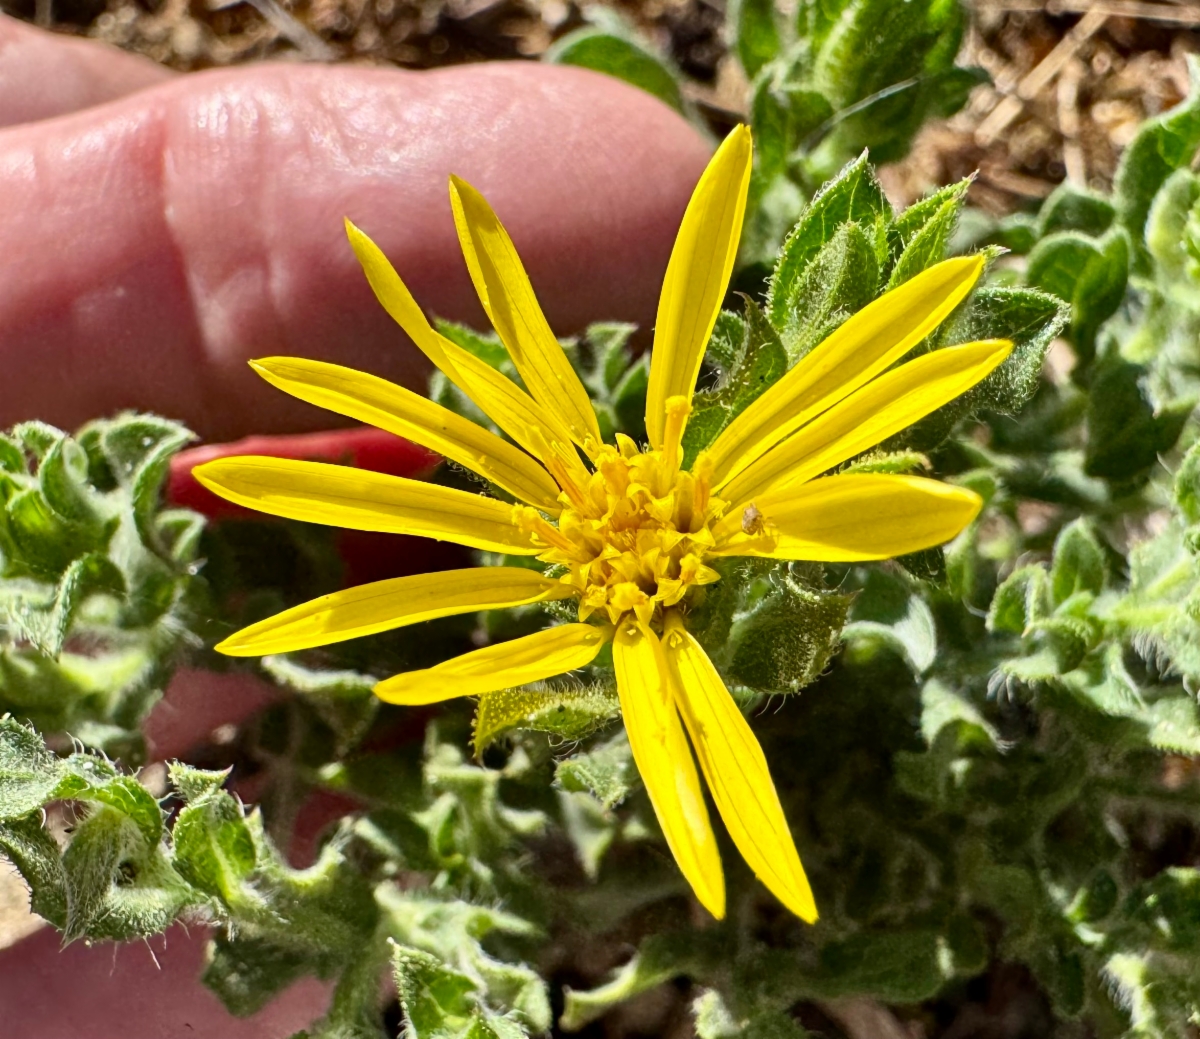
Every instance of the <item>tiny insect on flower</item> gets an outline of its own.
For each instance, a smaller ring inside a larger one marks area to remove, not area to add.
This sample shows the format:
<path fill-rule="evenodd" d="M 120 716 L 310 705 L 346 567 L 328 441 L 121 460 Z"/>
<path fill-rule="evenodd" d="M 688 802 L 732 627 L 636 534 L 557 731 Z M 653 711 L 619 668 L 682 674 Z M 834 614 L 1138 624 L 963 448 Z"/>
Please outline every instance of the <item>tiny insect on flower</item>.
<path fill-rule="evenodd" d="M 894 366 L 965 298 L 983 271 L 983 257 L 948 259 L 911 278 L 847 320 L 726 427 L 686 470 L 681 445 L 701 362 L 731 275 L 742 225 L 752 161 L 751 132 L 740 126 L 722 143 L 691 197 L 668 265 L 657 313 L 646 407 L 647 446 L 620 435 L 604 444 L 590 399 L 543 315 L 512 241 L 480 193 L 451 177 L 451 202 L 464 257 L 480 299 L 526 389 L 436 332 L 380 250 L 352 224 L 348 235 L 378 299 L 432 362 L 512 439 L 508 440 L 410 391 L 361 372 L 301 358 L 268 358 L 251 363 L 267 381 L 304 400 L 403 436 L 462 464 L 510 494 L 518 504 L 412 480 L 321 463 L 259 457 L 225 458 L 196 468 L 197 479 L 226 499 L 278 516 L 360 529 L 422 535 L 500 553 L 532 556 L 554 568 L 486 567 L 393 579 L 330 594 L 248 627 L 217 646 L 226 654 L 247 656 L 300 650 L 448 615 L 570 598 L 578 604 L 578 620 L 381 681 L 375 693 L 388 702 L 417 705 L 523 685 L 586 666 L 611 642 L 618 693 L 632 752 L 668 844 L 701 903 L 717 918 L 725 914 L 724 878 L 699 779 L 701 772 L 734 843 L 764 884 L 798 917 L 815 921 L 817 909 L 759 743 L 711 661 L 687 628 L 687 608 L 696 590 L 720 577 L 709 562 L 723 556 L 846 562 L 885 559 L 950 541 L 977 515 L 982 501 L 968 490 L 913 476 L 860 473 L 823 475 L 965 392 L 1008 356 L 1012 344 L 998 339 L 945 348 Z"/>

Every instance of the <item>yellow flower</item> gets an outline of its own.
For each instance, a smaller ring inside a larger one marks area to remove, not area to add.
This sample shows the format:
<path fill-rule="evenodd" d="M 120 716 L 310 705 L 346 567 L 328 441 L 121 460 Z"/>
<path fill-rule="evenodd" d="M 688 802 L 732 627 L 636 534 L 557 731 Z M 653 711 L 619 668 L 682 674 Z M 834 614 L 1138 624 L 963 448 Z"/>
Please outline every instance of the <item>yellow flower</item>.
<path fill-rule="evenodd" d="M 693 591 L 719 577 L 708 561 L 725 555 L 840 562 L 883 559 L 945 543 L 975 517 L 982 502 L 967 490 L 912 476 L 873 474 L 822 475 L 928 414 L 978 382 L 1010 353 L 1010 342 L 987 341 L 941 349 L 892 368 L 964 299 L 982 272 L 982 257 L 951 259 L 922 272 L 850 318 L 735 419 L 687 471 L 681 468 L 681 443 L 701 362 L 727 287 L 740 235 L 752 160 L 751 132 L 740 126 L 723 143 L 700 180 L 686 211 L 665 276 L 655 326 L 646 413 L 647 447 L 618 434 L 615 444 L 604 444 L 589 398 L 544 317 L 511 239 L 481 195 L 456 177 L 450 183 L 453 212 L 466 263 L 480 299 L 524 383 L 524 388 L 435 332 L 382 252 L 349 222 L 349 238 L 382 305 L 437 367 L 509 436 L 514 444 L 413 392 L 366 374 L 318 361 L 277 357 L 251 362 L 265 380 L 304 400 L 408 438 L 462 464 L 510 494 L 517 504 L 426 483 L 327 464 L 260 457 L 223 458 L 195 469 L 201 482 L 229 500 L 278 516 L 357 529 L 423 535 L 495 552 L 538 557 L 557 577 L 518 567 L 479 568 L 392 579 L 328 595 L 252 625 L 220 644 L 222 653 L 245 656 L 296 651 L 448 615 L 567 598 L 578 600 L 578 620 L 381 681 L 375 691 L 385 701 L 414 706 L 521 685 L 585 667 L 611 641 L 620 704 L 635 760 L 670 848 L 701 903 L 718 919 L 725 910 L 724 879 L 695 761 L 737 848 L 769 889 L 795 914 L 811 922 L 818 914 L 761 748 L 714 666 L 685 625 Z"/>

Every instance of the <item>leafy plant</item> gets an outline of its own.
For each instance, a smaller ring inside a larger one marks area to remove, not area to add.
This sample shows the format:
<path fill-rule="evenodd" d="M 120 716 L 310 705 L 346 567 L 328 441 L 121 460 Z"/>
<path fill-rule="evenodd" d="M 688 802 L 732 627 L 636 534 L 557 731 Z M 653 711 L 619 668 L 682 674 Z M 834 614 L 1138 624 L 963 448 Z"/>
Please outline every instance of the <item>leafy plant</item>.
<path fill-rule="evenodd" d="M 197 576 L 202 518 L 191 511 L 160 508 L 160 491 L 171 456 L 193 437 L 185 427 L 153 416 L 130 414 L 88 424 L 74 437 L 39 422 L 25 422 L 0 439 L 0 709 L 20 714 L 48 733 L 68 732 L 89 745 L 137 761 L 142 751 L 138 726 L 160 694 L 182 650 L 199 641 L 191 631 L 204 611 L 204 589 Z"/>
<path fill-rule="evenodd" d="M 264 810 L 247 810 L 218 773 L 174 765 L 165 803 L 97 751 L 54 754 L 40 733 L 11 717 L 0 724 L 0 844 L 30 885 L 33 909 L 74 938 L 131 940 L 185 918 L 217 924 L 208 982 L 234 1012 L 247 1013 L 302 973 L 336 979 L 332 1006 L 309 1036 L 384 1036 L 378 980 L 391 971 L 408 1035 L 507 1038 L 584 1029 L 633 997 L 674 981 L 702 1039 L 803 1036 L 796 1007 L 856 997 L 905 1008 L 962 1006 L 966 982 L 1019 963 L 1047 1006 L 1043 1035 L 1176 1039 L 1200 1021 L 1197 840 L 1200 812 L 1200 452 L 1193 406 L 1197 395 L 1200 185 L 1189 166 L 1200 139 L 1196 96 L 1145 125 L 1127 152 L 1112 197 L 1064 187 L 1046 202 L 1019 257 L 991 257 L 990 277 L 917 351 L 1000 335 L 1016 344 L 1008 360 L 968 395 L 847 465 L 860 471 L 932 470 L 977 491 L 988 502 L 978 521 L 946 549 L 883 565 L 731 564 L 689 619 L 759 736 L 823 912 L 814 928 L 785 915 L 731 854 L 727 920 L 703 922 L 666 853 L 616 717 L 611 670 L 604 658 L 577 679 L 483 696 L 472 720 L 453 705 L 430 717 L 376 705 L 369 692 L 383 661 L 421 662 L 539 628 L 560 603 L 429 626 L 306 657 L 268 658 L 265 673 L 299 692 L 244 733 L 240 753 L 265 771 Z M 721 315 L 709 346 L 685 450 L 693 455 L 852 312 L 947 255 L 967 190 L 952 184 L 899 214 L 888 205 L 866 160 L 853 158 L 805 205 L 771 269 L 765 294 Z M 7 514 L 51 519 L 3 527 L 5 603 L 40 588 L 42 611 L 5 653 L 58 668 L 91 629 L 141 639 L 149 621 L 121 626 L 134 559 L 147 552 L 172 580 L 163 618 L 204 600 L 198 577 L 172 567 L 170 521 L 120 482 L 101 438 L 81 432 L 73 454 L 62 434 L 29 425 L 6 441 L 3 475 Z M 647 365 L 628 351 L 630 328 L 598 324 L 564 346 L 596 402 L 604 429 L 640 437 Z M 336 825 L 309 868 L 293 869 L 282 855 L 296 803 L 314 790 L 350 798 L 357 807 Z M 107 558 L 126 584 L 93 583 L 60 629 L 51 623 L 65 573 L 89 554 Z M 78 695 L 45 717 L 11 704 L 52 735 L 109 716 Z M 492 365 L 508 364 L 493 340 L 446 324 L 442 333 Z M 433 395 L 465 415 L 479 416 L 443 381 Z M 55 820 L 77 821 L 64 850 L 53 834 Z M 767 55 L 770 35 L 742 42 Z"/>

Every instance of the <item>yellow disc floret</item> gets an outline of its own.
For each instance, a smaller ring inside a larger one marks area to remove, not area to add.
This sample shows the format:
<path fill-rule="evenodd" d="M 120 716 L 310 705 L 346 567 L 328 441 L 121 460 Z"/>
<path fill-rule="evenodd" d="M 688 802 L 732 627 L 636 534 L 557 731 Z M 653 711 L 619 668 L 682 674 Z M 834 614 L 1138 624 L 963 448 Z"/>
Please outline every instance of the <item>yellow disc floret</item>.
<path fill-rule="evenodd" d="M 561 580 L 572 587 L 579 599 L 580 620 L 602 610 L 613 625 L 630 612 L 643 623 L 661 625 L 662 611 L 683 601 L 693 588 L 716 581 L 720 575 L 703 561 L 716 544 L 712 528 L 728 504 L 710 493 L 710 472 L 703 460 L 690 472 L 680 470 L 680 444 L 689 406 L 685 397 L 673 397 L 669 402 L 663 449 L 642 451 L 631 438 L 618 433 L 616 446 L 587 444 L 594 468 L 589 471 L 574 452 L 552 444 L 547 450 L 554 460 L 546 464 L 562 489 L 557 526 L 532 506 L 519 507 L 519 523 L 544 550 L 539 559 L 568 568 Z"/>

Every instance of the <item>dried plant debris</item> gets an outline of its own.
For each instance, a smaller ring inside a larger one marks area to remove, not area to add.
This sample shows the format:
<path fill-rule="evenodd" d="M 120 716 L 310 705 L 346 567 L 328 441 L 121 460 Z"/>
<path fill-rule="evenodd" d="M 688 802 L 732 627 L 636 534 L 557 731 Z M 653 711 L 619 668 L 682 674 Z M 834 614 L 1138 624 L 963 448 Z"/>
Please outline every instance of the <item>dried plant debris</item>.
<path fill-rule="evenodd" d="M 584 11 L 571 0 L 157 0 L 3 0 L 0 10 L 58 31 L 82 33 L 144 55 L 176 69 L 189 70 L 261 60 L 266 58 L 317 61 L 352 61 L 424 68 L 495 59 L 537 59 L 555 39 L 585 23 Z M 724 50 L 720 32 L 724 17 L 722 7 L 699 0 L 677 2 L 625 3 L 620 8 L 691 77 L 703 84 L 714 82 Z"/>
<path fill-rule="evenodd" d="M 979 172 L 971 192 L 971 201 L 998 214 L 1034 206 L 1062 181 L 1101 190 L 1110 187 L 1119 156 L 1142 121 L 1176 105 L 1187 93 L 1188 76 L 1184 55 L 1200 50 L 1200 7 L 1181 3 L 1034 3 L 1027 0 L 974 0 L 972 23 L 958 62 L 985 68 L 993 83 L 977 88 L 966 108 L 945 123 L 927 125 L 907 159 L 884 172 L 885 183 L 895 201 L 909 202 L 933 187 Z"/>

